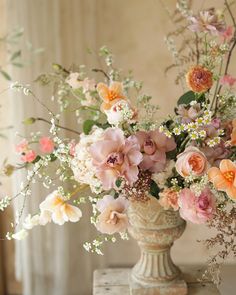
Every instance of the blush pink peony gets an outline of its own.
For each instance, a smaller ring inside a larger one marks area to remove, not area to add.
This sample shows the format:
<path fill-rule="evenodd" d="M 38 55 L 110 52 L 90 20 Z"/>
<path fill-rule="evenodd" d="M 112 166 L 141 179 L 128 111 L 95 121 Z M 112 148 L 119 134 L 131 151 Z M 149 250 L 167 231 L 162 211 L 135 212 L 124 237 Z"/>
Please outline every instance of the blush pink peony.
<path fill-rule="evenodd" d="M 136 138 L 137 137 L 143 153 L 143 160 L 140 165 L 140 168 L 144 170 L 148 170 L 155 173 L 163 171 L 166 165 L 166 152 L 172 151 L 176 148 L 176 144 L 173 138 L 169 138 L 165 135 L 157 130 L 156 131 L 152 131 L 148 132 L 141 131 L 136 134 Z"/>
<path fill-rule="evenodd" d="M 107 234 L 113 234 L 117 232 L 122 232 L 126 230 L 128 226 L 128 217 L 126 213 L 129 203 L 127 199 L 121 196 L 116 199 L 114 199 L 114 197 L 110 195 L 107 195 L 97 202 L 97 208 L 100 212 L 101 213 L 98 217 L 96 226 L 98 230 L 102 233 Z"/>
<path fill-rule="evenodd" d="M 136 137 L 132 136 L 125 138 L 123 131 L 117 128 L 108 128 L 104 133 L 101 140 L 91 145 L 90 150 L 89 150 L 93 160 L 93 164 L 96 168 L 96 176 L 100 179 L 105 190 L 110 189 L 115 187 L 116 180 L 120 177 L 125 178 L 128 183 L 132 185 L 138 179 L 138 175 L 139 171 L 138 166 L 142 160 L 143 157 L 140 151 L 140 147 Z"/>
<path fill-rule="evenodd" d="M 52 153 L 54 149 L 54 143 L 52 139 L 48 137 L 43 137 L 39 140 L 40 148 L 41 152 L 46 153 Z"/>
<path fill-rule="evenodd" d="M 207 159 L 203 152 L 202 152 L 197 148 L 193 146 L 190 146 L 186 148 L 184 152 L 178 155 L 176 163 L 176 169 L 179 174 L 183 177 L 186 177 L 191 175 L 192 174 L 196 176 L 202 176 L 206 171 L 208 167 L 208 164 Z"/>
<path fill-rule="evenodd" d="M 213 215 L 215 211 L 215 200 L 214 196 L 209 188 L 207 187 L 201 192 L 200 196 L 196 196 L 188 187 L 184 189 L 180 192 L 178 202 L 180 209 L 179 211 L 182 218 L 186 220 L 193 222 L 191 223 L 201 224 L 206 222 L 213 217 Z"/>

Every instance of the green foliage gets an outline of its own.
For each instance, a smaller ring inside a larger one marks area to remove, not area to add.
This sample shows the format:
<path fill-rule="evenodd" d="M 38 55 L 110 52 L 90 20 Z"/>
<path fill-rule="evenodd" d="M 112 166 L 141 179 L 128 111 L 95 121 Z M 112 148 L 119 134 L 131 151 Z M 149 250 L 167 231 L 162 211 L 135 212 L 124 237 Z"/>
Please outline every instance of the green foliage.
<path fill-rule="evenodd" d="M 189 91 L 185 93 L 179 98 L 179 99 L 177 103 L 179 105 L 183 104 L 187 105 L 191 103 L 192 101 L 196 100 L 195 93 L 193 91 Z"/>
<path fill-rule="evenodd" d="M 177 103 L 179 105 L 183 104 L 188 105 L 193 101 L 195 100 L 200 103 L 202 103 L 206 101 L 206 98 L 204 93 L 194 93 L 193 91 L 189 91 L 185 93 L 179 98 L 179 99 Z"/>
<path fill-rule="evenodd" d="M 86 120 L 85 122 L 84 120 L 83 127 L 83 132 L 87 135 L 89 134 L 91 130 L 94 125 L 97 125 L 97 122 L 93 120 Z"/>
<path fill-rule="evenodd" d="M 157 198 L 158 199 L 159 199 L 159 195 L 160 189 L 154 180 L 151 180 L 150 189 L 149 193 L 153 196 Z"/>
<path fill-rule="evenodd" d="M 12 79 L 10 75 L 5 71 L 1 69 L 0 70 L 1 75 L 6 79 L 6 80 L 11 81 Z"/>

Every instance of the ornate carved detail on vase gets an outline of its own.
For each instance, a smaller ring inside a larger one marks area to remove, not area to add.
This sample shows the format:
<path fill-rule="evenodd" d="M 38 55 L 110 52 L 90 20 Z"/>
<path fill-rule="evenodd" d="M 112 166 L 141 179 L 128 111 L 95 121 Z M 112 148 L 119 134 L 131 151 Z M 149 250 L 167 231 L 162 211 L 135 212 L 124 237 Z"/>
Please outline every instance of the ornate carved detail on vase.
<path fill-rule="evenodd" d="M 129 231 L 132 237 L 137 240 L 141 250 L 141 256 L 139 260 L 132 270 L 131 277 L 132 281 L 133 281 L 144 287 L 163 286 L 178 281 L 181 272 L 173 262 L 170 255 L 170 250 L 173 242 L 181 236 L 185 228 L 186 224 L 184 220 L 179 215 L 179 213 L 171 210 L 164 210 L 160 205 L 157 199 L 150 197 L 150 200 L 144 203 L 138 202 L 132 202 L 129 208 L 128 214 L 129 216 L 130 226 Z"/>

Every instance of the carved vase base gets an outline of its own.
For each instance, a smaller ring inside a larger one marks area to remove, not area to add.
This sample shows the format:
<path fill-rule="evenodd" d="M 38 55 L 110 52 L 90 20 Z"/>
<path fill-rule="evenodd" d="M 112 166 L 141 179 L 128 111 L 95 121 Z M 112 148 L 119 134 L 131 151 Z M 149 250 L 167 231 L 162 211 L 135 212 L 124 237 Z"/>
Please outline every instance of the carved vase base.
<path fill-rule="evenodd" d="M 135 282 L 130 279 L 130 294 L 133 295 L 187 295 L 188 291 L 187 290 L 187 285 L 185 281 L 180 279 L 174 281 L 168 284 L 157 286 L 159 287 L 144 287 Z"/>

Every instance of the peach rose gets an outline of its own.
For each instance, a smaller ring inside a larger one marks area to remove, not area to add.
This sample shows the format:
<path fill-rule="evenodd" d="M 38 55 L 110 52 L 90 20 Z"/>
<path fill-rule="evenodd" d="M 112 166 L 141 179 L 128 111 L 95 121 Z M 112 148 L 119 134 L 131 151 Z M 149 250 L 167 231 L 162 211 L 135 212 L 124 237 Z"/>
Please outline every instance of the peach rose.
<path fill-rule="evenodd" d="M 96 226 L 98 230 L 102 233 L 107 234 L 113 234 L 117 232 L 122 232 L 127 229 L 128 223 L 128 217 L 126 213 L 127 208 L 129 203 L 128 200 L 121 196 L 116 199 L 114 199 L 114 197 L 110 195 L 105 195 L 102 200 L 99 200 L 97 204 L 97 209 L 102 213 L 98 216 L 98 220 Z"/>
<path fill-rule="evenodd" d="M 191 176 L 189 175 L 192 174 L 196 176 L 200 176 L 204 174 L 208 168 L 208 164 L 207 159 L 203 152 L 202 152 L 197 148 L 193 146 L 190 146 L 186 148 L 184 152 L 178 155 L 176 163 L 176 169 L 179 174 L 183 177 Z"/>
<path fill-rule="evenodd" d="M 178 200 L 178 194 L 175 190 L 168 188 L 163 191 L 164 192 L 159 193 L 159 195 L 161 198 L 159 201 L 159 202 L 164 209 L 167 210 L 171 209 L 171 208 L 175 211 L 177 211 L 179 209 Z"/>

